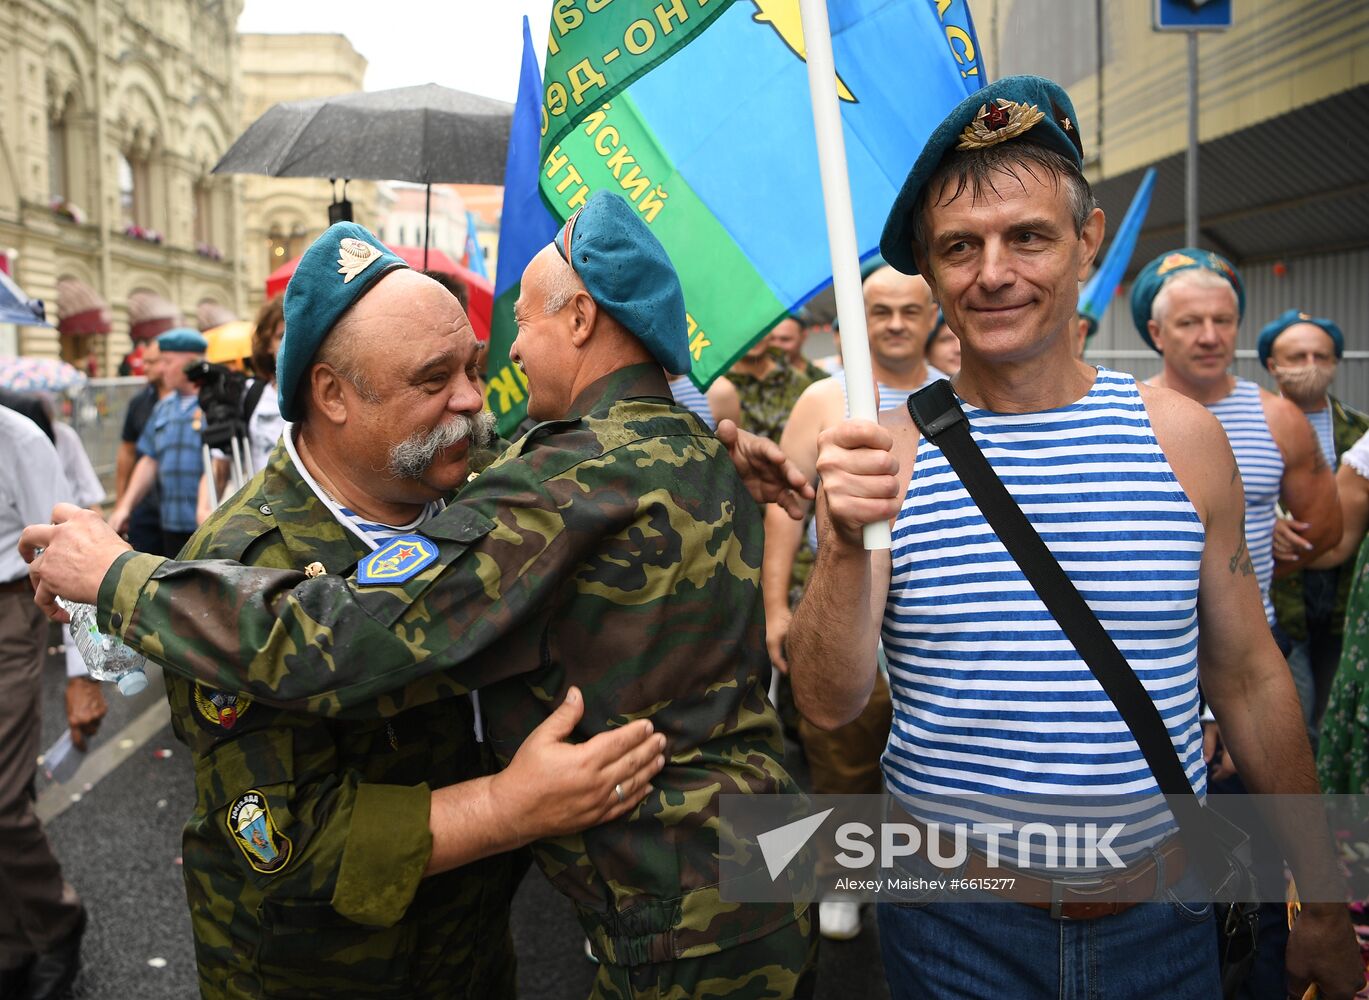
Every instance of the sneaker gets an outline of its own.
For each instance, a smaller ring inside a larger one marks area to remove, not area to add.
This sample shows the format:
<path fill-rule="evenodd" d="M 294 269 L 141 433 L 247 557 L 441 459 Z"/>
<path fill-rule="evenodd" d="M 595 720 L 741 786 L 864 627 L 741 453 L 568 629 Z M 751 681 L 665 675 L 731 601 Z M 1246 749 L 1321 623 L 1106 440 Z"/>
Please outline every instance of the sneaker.
<path fill-rule="evenodd" d="M 819 904 L 819 927 L 821 935 L 825 938 L 833 940 L 850 940 L 858 936 L 861 930 L 861 916 L 859 903 L 846 900 L 825 900 Z"/>

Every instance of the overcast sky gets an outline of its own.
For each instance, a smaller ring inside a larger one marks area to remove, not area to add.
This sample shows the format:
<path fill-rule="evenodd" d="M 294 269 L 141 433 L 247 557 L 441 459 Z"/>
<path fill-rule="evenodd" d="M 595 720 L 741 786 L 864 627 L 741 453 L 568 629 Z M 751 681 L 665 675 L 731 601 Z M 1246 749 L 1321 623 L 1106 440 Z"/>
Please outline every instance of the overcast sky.
<path fill-rule="evenodd" d="M 516 96 L 522 44 L 521 19 L 526 13 L 542 60 L 553 0 L 335 0 L 246 0 L 237 28 L 246 33 L 342 33 L 368 62 L 364 89 L 379 90 L 431 82 L 512 102 Z"/>

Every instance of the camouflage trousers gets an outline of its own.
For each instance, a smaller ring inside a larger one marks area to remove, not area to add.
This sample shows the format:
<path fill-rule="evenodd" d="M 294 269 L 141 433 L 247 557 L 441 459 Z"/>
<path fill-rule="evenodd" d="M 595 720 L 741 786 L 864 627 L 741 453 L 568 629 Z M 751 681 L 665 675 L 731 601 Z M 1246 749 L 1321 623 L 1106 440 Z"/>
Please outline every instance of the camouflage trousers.
<path fill-rule="evenodd" d="M 590 1000 L 707 1000 L 713 998 L 732 1000 L 805 1000 L 813 996 L 816 974 L 816 938 L 810 908 L 794 922 L 762 938 L 703 957 L 629 967 L 601 963 Z"/>

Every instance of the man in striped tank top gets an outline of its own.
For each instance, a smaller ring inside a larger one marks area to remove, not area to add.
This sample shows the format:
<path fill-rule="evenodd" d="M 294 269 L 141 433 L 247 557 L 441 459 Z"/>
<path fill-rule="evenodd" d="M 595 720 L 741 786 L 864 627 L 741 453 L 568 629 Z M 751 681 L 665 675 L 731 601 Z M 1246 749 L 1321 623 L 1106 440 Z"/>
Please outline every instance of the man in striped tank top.
<path fill-rule="evenodd" d="M 1270 589 L 1275 575 L 1274 532 L 1280 502 L 1303 529 L 1313 559 L 1340 539 L 1341 517 L 1333 476 L 1309 423 L 1295 404 L 1228 372 L 1235 359 L 1238 324 L 1243 315 L 1244 295 L 1240 274 L 1221 255 L 1195 248 L 1182 248 L 1159 255 L 1140 271 L 1131 291 L 1133 319 L 1144 340 L 1163 356 L 1164 368 L 1150 383 L 1170 388 L 1205 406 L 1221 423 L 1235 455 L 1245 493 L 1245 533 L 1267 620 L 1281 652 L 1287 656 L 1292 648 L 1276 617 Z M 1261 907 L 1260 953 L 1248 987 L 1253 998 L 1277 994 L 1283 984 L 1282 947 L 1289 934 L 1280 904 L 1268 903 Z M 1240 792 L 1246 788 L 1222 748 L 1217 724 L 1208 722 L 1205 735 L 1216 792 Z M 1277 567 L 1286 575 L 1297 566 L 1284 562 Z"/>
<path fill-rule="evenodd" d="M 925 363 L 925 345 L 939 314 L 928 284 L 920 275 L 907 276 L 886 265 L 865 274 L 863 289 L 870 353 L 881 410 L 902 407 L 909 394 L 943 375 Z M 830 734 L 802 719 L 798 731 L 810 769 L 812 791 L 819 794 L 879 793 L 882 783 L 878 758 L 888 736 L 891 709 L 887 684 L 878 676 L 868 704 L 855 720 Z M 778 507 L 766 512 L 766 544 L 762 578 L 766 601 L 767 643 L 772 663 L 781 671 L 788 671 L 783 648 L 791 614 L 811 567 L 811 553 L 804 564 L 799 562 L 804 526 Z M 787 457 L 816 485 L 818 435 L 846 417 L 845 372 L 811 385 L 797 401 L 780 442 Z M 831 899 L 820 906 L 820 930 L 824 936 L 839 940 L 854 938 L 861 929 L 858 903 Z M 816 550 L 815 534 L 809 544 Z"/>
<path fill-rule="evenodd" d="M 1311 544 L 1299 534 L 1311 526 L 1283 517 L 1275 524 L 1274 551 L 1275 561 L 1294 564 L 1299 570 L 1277 578 L 1270 592 L 1278 620 L 1291 645 L 1289 659 L 1314 744 L 1341 656 L 1348 595 L 1353 574 L 1338 565 L 1325 569 L 1313 568 L 1306 556 Z M 1257 345 L 1260 360 L 1277 382 L 1281 394 L 1298 406 L 1314 430 L 1323 456 L 1334 471 L 1339 468 L 1341 456 L 1369 430 L 1369 416 L 1349 407 L 1329 393 L 1344 347 L 1344 336 L 1337 323 L 1291 308 L 1261 330 Z"/>
<path fill-rule="evenodd" d="M 1206 787 L 1198 714 L 1198 676 L 1252 789 L 1313 794 L 1318 789 L 1288 670 L 1265 624 L 1242 526 L 1242 481 L 1226 438 L 1214 416 L 1185 396 L 1076 361 L 1070 341 L 1079 288 L 1103 238 L 1104 221 L 1082 172 L 1082 148 L 1069 95 L 1041 77 L 1010 77 L 985 88 L 959 105 L 933 134 L 896 200 L 880 246 L 886 260 L 902 271 L 923 273 L 962 344 L 962 367 L 953 384 L 984 455 L 1108 631 L 1156 704 L 1195 793 Z M 885 783 L 906 807 L 925 794 L 1155 794 L 1159 788 L 1124 720 L 988 525 L 938 447 L 922 439 L 905 410 L 893 410 L 877 424 L 848 420 L 824 432 L 818 444 L 824 530 L 818 563 L 792 625 L 787 649 L 798 705 L 814 724 L 835 728 L 858 715 L 874 683 L 876 644 L 884 638 L 895 717 L 884 759 Z M 1220 995 L 1211 906 L 1181 902 L 1200 894 L 1198 876 L 1157 860 L 1181 849 L 1169 832 L 1129 820 L 1146 834 L 1118 852 L 1155 902 L 1125 902 L 1108 878 L 1094 885 L 1093 905 L 1072 901 L 1073 889 L 1056 881 L 1036 904 L 953 902 L 930 892 L 910 905 L 880 905 L 881 942 L 892 993 L 899 997 L 1079 996 L 1205 998 Z M 1314 905 L 1305 908 L 1288 945 L 1289 987 L 1320 983 L 1323 996 L 1350 997 L 1364 979 L 1344 906 Z M 1335 870 L 1329 844 L 1287 836 L 1282 846 L 1298 876 L 1319 877 Z M 896 518 L 891 552 L 866 552 L 860 527 Z"/>

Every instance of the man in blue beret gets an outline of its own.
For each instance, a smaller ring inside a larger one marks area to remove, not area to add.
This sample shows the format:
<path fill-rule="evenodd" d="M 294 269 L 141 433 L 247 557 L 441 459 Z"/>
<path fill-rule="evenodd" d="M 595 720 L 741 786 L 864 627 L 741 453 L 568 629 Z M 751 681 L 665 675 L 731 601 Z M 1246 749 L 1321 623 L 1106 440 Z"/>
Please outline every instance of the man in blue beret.
<path fill-rule="evenodd" d="M 1334 479 L 1309 424 L 1295 404 L 1231 373 L 1245 301 L 1243 280 L 1232 264 L 1215 252 L 1187 246 L 1158 255 L 1139 272 L 1131 291 L 1132 320 L 1145 342 L 1163 356 L 1163 369 L 1149 383 L 1176 391 L 1203 406 L 1219 421 L 1236 458 L 1245 504 L 1245 538 L 1269 629 L 1281 653 L 1287 658 L 1291 642 L 1278 623 L 1270 594 L 1275 576 L 1286 576 L 1332 547 L 1341 535 L 1341 515 Z M 1284 981 L 1283 953 L 1288 930 L 1282 904 L 1271 900 L 1261 907 L 1260 950 L 1249 984 L 1254 996 L 1281 989 Z M 1253 788 L 1238 753 L 1227 753 L 1222 725 L 1206 721 L 1204 734 L 1214 791 L 1240 793 Z M 1256 859 L 1275 867 L 1281 860 L 1262 844 Z M 1299 692 L 1300 715 L 1305 713 L 1311 690 Z M 1275 564 L 1276 539 L 1288 558 Z M 1291 515 L 1282 525 L 1276 513 L 1280 504 Z M 1297 682 L 1298 674 L 1290 669 L 1296 689 L 1310 687 Z"/>
<path fill-rule="evenodd" d="M 383 813 L 388 835 L 435 869 L 484 844 L 536 840 L 533 852 L 554 884 L 573 900 L 599 963 L 594 995 L 619 997 L 745 993 L 785 998 L 811 991 L 813 931 L 806 904 L 728 904 L 719 895 L 718 795 L 797 791 L 783 768 L 779 723 L 765 696 L 764 624 L 760 593 L 761 513 L 736 471 L 774 458 L 777 450 L 743 439 L 735 454 L 671 396 L 665 375 L 690 368 L 682 291 L 671 261 L 633 207 L 618 195 L 596 194 L 523 273 L 512 358 L 527 374 L 534 428 L 473 480 L 440 512 L 405 523 L 395 503 L 459 478 L 466 438 L 422 439 L 399 454 L 382 442 L 479 407 L 470 383 L 476 344 L 454 298 L 355 235 L 302 262 L 287 294 L 286 334 L 278 367 L 283 414 L 299 418 L 297 474 L 328 508 L 392 532 L 354 566 L 339 558 L 299 573 L 299 555 L 262 570 L 209 562 L 103 565 L 37 526 L 30 537 L 48 545 L 36 566 L 84 563 L 83 577 L 121 579 L 104 595 L 105 627 L 168 660 L 184 686 L 231 703 L 238 719 L 315 716 L 328 732 L 360 720 L 410 746 L 398 720 L 451 705 L 451 696 L 478 688 L 488 744 L 512 771 L 569 697 L 583 697 L 583 716 L 571 722 L 586 748 L 652 724 L 670 739 L 663 758 L 652 735 L 649 760 L 625 767 L 596 800 L 557 808 L 552 830 L 504 813 L 442 847 L 435 825 L 430 855 L 408 835 L 412 794 L 397 794 Z M 253 893 L 275 878 L 326 888 L 333 912 L 355 923 L 389 927 L 401 892 L 362 891 L 380 877 L 350 864 L 349 846 L 335 869 L 307 866 L 308 819 L 291 809 L 279 778 L 271 788 L 226 789 L 214 805 L 246 816 L 271 807 L 263 838 L 272 858 L 246 854 Z M 204 527 L 207 533 L 277 504 L 250 486 Z M 294 958 L 270 947 L 279 981 L 325 976 L 326 953 Z M 523 777 L 503 793 L 537 806 L 543 795 Z M 382 802 L 374 798 L 363 828 L 373 858 Z M 338 306 L 352 281 L 372 288 L 350 308 Z M 175 619 L 176 656 L 141 629 L 170 633 Z M 181 586 L 199 573 L 222 574 L 219 587 Z M 326 447 L 307 430 L 316 419 L 338 440 Z M 589 806 L 611 821 L 578 833 Z M 397 887 L 411 892 L 413 869 L 406 864 Z M 115 606 L 116 591 L 151 602 Z M 803 477 L 792 469 L 788 488 L 804 493 Z M 665 766 L 647 785 L 642 769 Z M 756 484 L 757 499 L 777 498 Z"/>
<path fill-rule="evenodd" d="M 901 408 L 873 423 L 847 420 L 826 432 L 820 446 L 824 521 L 819 562 L 790 628 L 789 663 L 800 710 L 817 725 L 835 728 L 858 716 L 875 681 L 876 644 L 883 637 L 895 716 L 884 758 L 885 785 L 907 811 L 927 822 L 1008 822 L 1021 816 L 992 796 L 1118 794 L 1129 804 L 1108 819 L 1124 823 L 1114 845 L 1125 869 L 1060 867 L 1042 848 L 1011 833 L 990 841 L 982 829 L 965 830 L 971 849 L 955 873 L 925 857 L 907 859 L 924 887 L 900 905 L 880 903 L 880 936 L 891 994 L 909 998 L 1085 995 L 1206 999 L 1221 994 L 1211 904 L 1174 902 L 1207 894 L 1183 841 L 1142 804 L 1161 790 L 1127 722 L 984 517 L 941 451 Z M 1158 746 L 1184 794 L 1205 792 L 1198 677 L 1252 788 L 1316 794 L 1316 778 L 1287 668 L 1266 627 L 1242 528 L 1241 480 L 1221 426 L 1204 408 L 1181 395 L 1078 360 L 1073 346 L 1079 290 L 1104 236 L 1104 218 L 1083 175 L 1078 120 L 1066 91 L 1040 77 L 1009 77 L 967 98 L 935 130 L 904 183 L 887 221 L 880 250 L 893 267 L 924 275 L 962 344 L 954 402 L 987 461 L 1139 679 L 1169 738 Z M 1319 982 L 1324 995 L 1350 998 L 1364 978 L 1344 906 L 1306 906 L 1289 944 L 1290 988 Z M 1285 849 L 1299 878 L 1336 878 L 1329 842 L 1291 835 Z M 958 900 L 937 875 L 989 878 L 1004 901 Z M 891 552 L 866 552 L 861 527 L 886 518 L 894 520 Z M 869 607 L 851 609 L 852 595 L 869 595 Z M 925 796 L 953 797 L 942 810 Z"/>
<path fill-rule="evenodd" d="M 1273 582 L 1271 596 L 1278 623 L 1292 645 L 1287 658 L 1299 686 L 1299 694 L 1314 746 L 1342 649 L 1348 593 L 1353 576 L 1348 567 L 1312 568 L 1306 554 L 1310 544 L 1300 533 L 1308 526 L 1282 517 L 1275 525 L 1274 559 L 1301 567 Z M 1344 350 L 1344 335 L 1336 323 L 1295 308 L 1285 312 L 1262 329 L 1257 342 L 1258 356 L 1277 383 L 1281 395 L 1299 408 L 1311 425 L 1323 457 L 1333 470 L 1339 470 L 1341 456 L 1369 430 L 1369 417 L 1328 393 Z"/>
<path fill-rule="evenodd" d="M 163 397 L 153 410 L 136 445 L 137 459 L 125 490 L 109 515 L 109 524 L 121 535 L 128 530 L 133 510 L 155 486 L 159 492 L 162 555 L 172 557 L 182 549 L 198 525 L 195 512 L 200 478 L 205 470 L 200 433 L 201 416 L 196 387 L 186 375 L 186 367 L 202 360 L 208 341 L 196 330 L 178 327 L 161 334 L 156 340 L 160 353 Z"/>
<path fill-rule="evenodd" d="M 570 696 L 535 730 L 507 769 L 497 774 L 488 748 L 477 741 L 478 706 L 462 695 L 379 717 L 332 722 L 203 685 L 166 673 L 173 728 L 195 758 L 196 808 L 185 827 L 183 868 L 203 997 L 299 995 L 513 998 L 516 987 L 508 908 L 526 864 L 514 850 L 536 837 L 570 832 L 631 808 L 655 768 L 662 739 L 641 722 L 571 747 L 567 742 L 584 702 Z M 341 573 L 435 515 L 480 458 L 490 426 L 474 381 L 477 348 L 464 312 L 445 288 L 414 271 L 359 225 L 334 225 L 307 250 L 287 290 L 278 371 L 279 409 L 294 422 L 260 473 L 215 512 L 184 549 L 187 558 L 231 559 L 258 566 Z M 235 608 L 224 602 L 203 610 L 229 635 L 236 631 Z M 194 655 L 166 629 L 168 656 Z M 163 352 L 192 342 L 163 335 Z M 613 787 L 629 788 L 632 798 L 618 802 Z"/>

